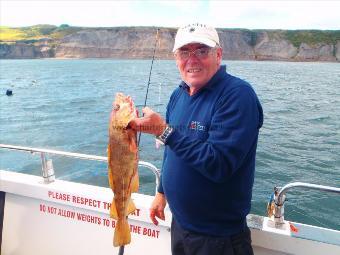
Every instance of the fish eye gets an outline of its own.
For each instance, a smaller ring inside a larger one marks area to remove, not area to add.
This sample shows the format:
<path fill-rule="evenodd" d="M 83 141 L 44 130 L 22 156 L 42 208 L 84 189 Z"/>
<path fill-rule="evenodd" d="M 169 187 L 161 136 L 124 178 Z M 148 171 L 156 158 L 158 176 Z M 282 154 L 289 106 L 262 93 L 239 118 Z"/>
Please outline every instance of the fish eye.
<path fill-rule="evenodd" d="M 115 104 L 113 107 L 114 112 L 115 111 L 118 111 L 120 109 L 120 105 L 119 104 Z"/>

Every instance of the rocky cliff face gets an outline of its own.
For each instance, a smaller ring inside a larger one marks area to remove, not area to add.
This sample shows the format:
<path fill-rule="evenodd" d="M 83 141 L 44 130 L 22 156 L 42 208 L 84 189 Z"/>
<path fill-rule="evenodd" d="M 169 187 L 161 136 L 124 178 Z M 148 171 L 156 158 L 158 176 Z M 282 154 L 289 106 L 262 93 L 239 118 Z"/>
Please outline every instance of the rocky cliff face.
<path fill-rule="evenodd" d="M 338 41 L 336 45 L 336 51 L 335 56 L 337 61 L 340 62 L 340 41 Z"/>
<path fill-rule="evenodd" d="M 309 44 L 302 43 L 299 48 L 299 51 L 295 58 L 298 60 L 303 61 L 336 61 L 336 56 L 334 55 L 335 51 L 335 45 L 317 44 L 313 46 L 307 45 Z"/>
<path fill-rule="evenodd" d="M 255 59 L 255 55 L 253 46 L 252 33 L 247 31 L 235 30 L 223 30 L 219 31 L 220 43 L 223 49 L 223 59 L 242 60 L 251 60 Z"/>
<path fill-rule="evenodd" d="M 56 48 L 56 57 L 63 58 L 134 58 L 132 59 L 148 58 L 152 57 L 155 45 L 156 37 L 156 29 L 145 28 L 135 29 L 114 28 L 114 29 L 91 30 L 81 31 L 63 38 L 60 43 Z M 175 34 L 175 30 L 165 29 L 161 29 L 158 34 L 157 57 L 162 58 L 168 58 L 172 57 L 171 48 L 173 44 Z"/>
<path fill-rule="evenodd" d="M 55 57 L 55 55 L 53 45 L 53 41 L 49 39 L 43 39 L 31 44 L 26 43 L 4 44 L 0 44 L 0 59 L 22 59 L 43 58 L 50 58 Z"/>
<path fill-rule="evenodd" d="M 298 52 L 298 49 L 293 46 L 289 41 L 281 39 L 276 37 L 270 38 L 270 36 L 265 32 L 260 32 L 257 37 L 257 41 L 255 47 L 254 45 L 255 59 L 260 60 L 283 60 L 285 61 L 294 60 L 294 59 Z"/>
<path fill-rule="evenodd" d="M 44 58 L 48 57 L 67 58 L 130 58 L 134 59 L 151 58 L 153 54 L 156 36 L 156 28 L 144 28 L 140 27 L 132 28 L 124 28 L 101 28 L 85 29 L 69 35 L 57 41 L 53 41 L 50 39 L 41 40 L 32 44 L 23 43 L 9 44 L 0 44 L 0 58 Z M 340 62 L 340 40 L 335 44 L 318 43 L 316 44 L 301 43 L 299 47 L 295 47 L 291 42 L 284 38 L 278 33 L 262 30 L 262 31 L 218 29 L 222 48 L 224 52 L 223 59 L 244 60 L 271 60 L 294 61 L 335 61 Z M 160 28 L 158 35 L 158 43 L 156 49 L 156 58 L 169 59 L 173 57 L 172 51 L 176 30 L 171 28 Z"/>

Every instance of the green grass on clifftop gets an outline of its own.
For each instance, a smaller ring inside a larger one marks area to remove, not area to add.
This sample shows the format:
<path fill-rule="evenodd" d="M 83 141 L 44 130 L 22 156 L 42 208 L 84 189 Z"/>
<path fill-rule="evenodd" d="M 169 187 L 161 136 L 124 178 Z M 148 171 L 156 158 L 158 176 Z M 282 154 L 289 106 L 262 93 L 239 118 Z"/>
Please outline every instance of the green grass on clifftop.
<path fill-rule="evenodd" d="M 286 39 L 290 41 L 295 47 L 300 47 L 301 43 L 305 43 L 309 45 L 314 45 L 320 43 L 331 44 L 335 45 L 339 40 L 340 42 L 340 31 L 338 30 L 286 30 L 284 33 Z"/>
<path fill-rule="evenodd" d="M 72 27 L 65 24 L 58 27 L 51 25 L 38 25 L 26 27 L 12 28 L 10 27 L 0 26 L 0 41 L 4 43 L 8 42 L 27 41 L 31 41 L 38 40 L 44 38 L 55 39 L 59 39 L 67 35 L 78 31 L 83 28 L 77 27 Z"/>
<path fill-rule="evenodd" d="M 319 43 L 331 44 L 335 45 L 340 39 L 340 30 L 272 30 L 258 29 L 254 30 L 244 29 L 223 29 L 222 30 L 229 31 L 227 30 L 233 31 L 238 30 L 244 33 L 249 33 L 251 38 L 251 45 L 255 47 L 259 33 L 266 31 L 270 38 L 279 40 L 284 39 L 290 41 L 295 47 L 299 47 L 302 42 L 312 46 Z M 10 27 L 0 26 L 0 43 L 4 43 L 8 44 L 18 42 L 33 43 L 38 40 L 44 38 L 55 40 L 60 39 L 68 35 L 88 28 L 84 27 L 73 27 L 66 24 L 59 25 L 61 26 L 47 25 L 39 25 L 24 27 L 12 28 Z M 144 29 L 149 27 L 132 27 L 135 29 Z M 119 27 L 119 29 L 132 29 L 129 27 Z M 102 28 L 99 27 L 90 29 L 109 29 L 107 28 Z M 174 29 L 173 33 L 175 33 Z"/>

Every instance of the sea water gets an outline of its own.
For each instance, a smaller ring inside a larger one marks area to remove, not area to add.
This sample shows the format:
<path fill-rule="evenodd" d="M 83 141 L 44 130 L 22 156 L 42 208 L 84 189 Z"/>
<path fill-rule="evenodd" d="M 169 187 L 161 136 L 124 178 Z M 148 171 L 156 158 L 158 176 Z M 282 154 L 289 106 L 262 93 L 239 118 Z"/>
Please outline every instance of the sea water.
<path fill-rule="evenodd" d="M 119 60 L 103 59 L 69 60 L 46 59 L 42 60 L 0 60 L 0 143 L 42 148 L 105 156 L 108 140 L 108 119 L 115 93 L 120 92 L 131 95 L 140 111 L 144 103 L 151 60 Z M 255 179 L 251 213 L 265 215 L 267 201 L 275 186 L 282 186 L 290 182 L 300 181 L 340 187 L 340 63 L 255 62 L 251 61 L 224 61 L 228 72 L 248 81 L 256 91 L 264 110 L 264 124 L 260 131 L 257 154 Z M 339 195 L 297 188 L 288 192 L 285 214 L 286 219 L 340 230 Z M 89 161 L 55 156 L 49 156 L 53 161 L 56 177 L 60 179 L 108 187 L 107 174 L 107 165 L 102 162 Z M 153 67 L 147 105 L 163 115 L 171 93 L 178 85 L 180 77 L 174 61 L 156 60 Z M 40 155 L 0 149 L 0 169 L 41 175 Z M 156 149 L 153 136 L 142 134 L 140 145 L 140 160 L 149 162 L 161 169 L 163 149 Z M 154 175 L 146 169 L 140 168 L 141 193 L 152 195 L 155 189 Z M 12 96 L 5 95 L 8 88 L 14 92 Z"/>

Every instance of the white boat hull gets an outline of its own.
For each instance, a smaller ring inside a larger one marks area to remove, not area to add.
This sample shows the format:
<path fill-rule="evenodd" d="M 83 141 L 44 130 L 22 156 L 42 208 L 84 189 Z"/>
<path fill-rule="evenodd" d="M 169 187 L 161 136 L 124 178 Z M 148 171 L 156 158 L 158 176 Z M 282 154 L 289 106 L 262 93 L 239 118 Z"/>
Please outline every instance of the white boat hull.
<path fill-rule="evenodd" d="M 57 180 L 49 184 L 44 184 L 41 177 L 0 170 L 0 189 L 5 195 L 5 204 L 3 214 L 3 224 L 1 250 L 1 255 L 15 255 L 28 254 L 37 255 L 41 254 L 56 255 L 80 254 L 84 255 L 111 254 L 118 254 L 118 248 L 113 247 L 113 235 L 115 221 L 109 218 L 108 204 L 111 202 L 113 195 L 111 190 L 107 188 Z M 292 223 L 298 229 L 298 233 L 292 233 L 289 228 L 283 231 L 268 227 L 268 218 L 254 215 L 249 215 L 247 224 L 251 227 L 254 251 L 256 255 L 279 254 L 317 254 L 323 255 L 340 254 L 340 231 L 321 228 L 297 223 Z M 170 255 L 170 232 L 171 212 L 166 209 L 166 221 L 157 226 L 153 225 L 148 216 L 152 196 L 133 194 L 133 198 L 137 208 L 135 215 L 130 215 L 129 219 L 132 235 L 132 242 L 125 247 L 125 255 L 145 254 L 150 255 Z"/>

